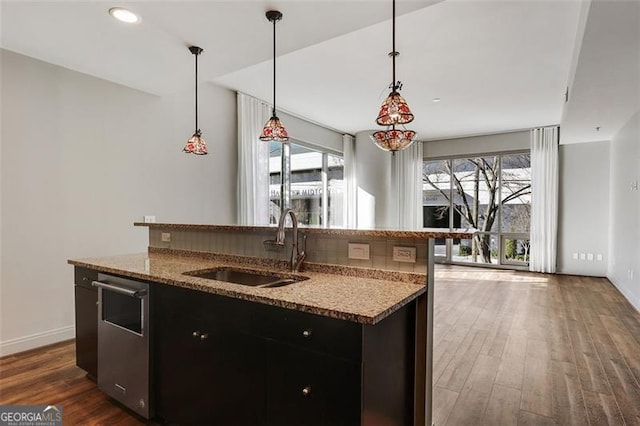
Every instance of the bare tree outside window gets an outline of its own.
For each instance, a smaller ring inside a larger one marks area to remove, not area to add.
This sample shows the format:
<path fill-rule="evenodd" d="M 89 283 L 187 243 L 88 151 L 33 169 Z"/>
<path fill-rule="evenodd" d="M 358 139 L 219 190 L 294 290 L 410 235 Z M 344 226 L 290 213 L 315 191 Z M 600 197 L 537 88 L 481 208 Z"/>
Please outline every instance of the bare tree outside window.
<path fill-rule="evenodd" d="M 423 170 L 423 182 L 429 191 L 437 191 L 439 198 L 444 201 L 439 211 L 442 216 L 447 208 L 452 208 L 455 215 L 459 215 L 462 220 L 461 226 L 474 228 L 481 231 L 470 240 L 471 246 L 465 246 L 461 241 L 460 252 L 471 256 L 473 262 L 477 262 L 479 258 L 485 263 L 491 263 L 497 249 L 492 246 L 492 233 L 508 232 L 529 233 L 531 184 L 530 177 L 530 154 L 514 154 L 501 156 L 492 156 L 425 162 Z M 498 229 L 499 214 L 502 214 L 502 226 Z M 442 184 L 450 182 L 450 188 Z"/>

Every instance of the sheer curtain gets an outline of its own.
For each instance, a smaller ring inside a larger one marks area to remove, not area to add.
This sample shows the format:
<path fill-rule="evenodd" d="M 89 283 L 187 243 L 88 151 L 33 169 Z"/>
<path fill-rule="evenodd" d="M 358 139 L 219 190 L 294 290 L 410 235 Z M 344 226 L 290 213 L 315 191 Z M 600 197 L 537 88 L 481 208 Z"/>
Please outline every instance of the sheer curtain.
<path fill-rule="evenodd" d="M 358 190 L 357 181 L 355 151 L 355 139 L 352 135 L 344 134 L 343 139 L 344 171 L 344 186 L 343 223 L 345 228 L 354 229 L 357 227 L 357 192 Z"/>
<path fill-rule="evenodd" d="M 408 148 L 395 154 L 392 158 L 391 163 L 391 170 L 393 182 L 392 186 L 392 190 L 395 194 L 395 203 L 391 203 L 398 207 L 395 212 L 397 219 L 397 228 L 407 230 L 417 230 L 423 228 L 422 189 L 423 147 L 422 142 L 417 141 Z"/>
<path fill-rule="evenodd" d="M 532 200 L 530 237 L 531 251 L 529 269 L 536 272 L 552 273 L 556 272 L 557 236 L 558 208 L 558 149 L 559 127 L 547 127 L 531 129 L 531 170 Z"/>
<path fill-rule="evenodd" d="M 239 225 L 269 225 L 269 143 L 260 141 L 259 136 L 263 126 L 270 116 L 270 109 L 268 105 L 254 98 L 238 92 L 237 97 L 238 135 L 238 168 L 237 191 L 237 217 Z"/>

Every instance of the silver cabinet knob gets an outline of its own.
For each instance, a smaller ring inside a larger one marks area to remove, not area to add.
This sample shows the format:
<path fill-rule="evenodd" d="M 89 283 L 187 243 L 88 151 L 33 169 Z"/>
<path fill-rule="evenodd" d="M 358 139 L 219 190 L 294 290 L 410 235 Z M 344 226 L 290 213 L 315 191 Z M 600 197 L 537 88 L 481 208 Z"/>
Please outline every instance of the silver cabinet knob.
<path fill-rule="evenodd" d="M 308 329 L 307 329 L 302 332 L 302 336 L 305 338 L 307 338 L 311 337 L 312 333 L 312 330 Z"/>
<path fill-rule="evenodd" d="M 202 340 L 206 340 L 208 338 L 208 334 L 206 333 L 204 333 L 200 335 L 200 339 Z"/>
<path fill-rule="evenodd" d="M 302 394 L 303 396 L 307 396 L 311 394 L 311 386 L 305 386 L 302 390 Z"/>
<path fill-rule="evenodd" d="M 194 331 L 192 334 L 193 337 L 196 338 L 200 337 L 201 335 L 202 334 L 198 331 Z"/>

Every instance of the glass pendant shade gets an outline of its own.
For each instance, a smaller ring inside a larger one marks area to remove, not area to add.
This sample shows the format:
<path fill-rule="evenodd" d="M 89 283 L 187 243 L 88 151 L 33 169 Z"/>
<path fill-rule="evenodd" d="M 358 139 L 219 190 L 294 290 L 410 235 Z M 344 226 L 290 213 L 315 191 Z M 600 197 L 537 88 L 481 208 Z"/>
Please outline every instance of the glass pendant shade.
<path fill-rule="evenodd" d="M 280 11 L 274 10 L 268 10 L 265 15 L 268 21 L 273 24 L 273 99 L 272 116 L 265 124 L 259 138 L 260 140 L 265 141 L 287 142 L 289 140 L 288 133 L 283 124 L 277 116 L 276 113 L 276 36 L 276 25 L 277 21 L 281 20 L 283 15 Z"/>
<path fill-rule="evenodd" d="M 379 148 L 386 151 L 390 151 L 393 153 L 408 148 L 414 141 L 416 134 L 416 132 L 409 130 L 400 130 L 393 128 L 390 129 L 376 132 L 371 135 L 371 138 Z"/>
<path fill-rule="evenodd" d="M 392 91 L 385 100 L 380 109 L 376 122 L 378 125 L 385 126 L 400 124 L 406 124 L 413 121 L 414 117 L 405 99 L 396 91 Z"/>
<path fill-rule="evenodd" d="M 195 129 L 196 129 L 193 135 L 188 140 L 183 150 L 184 153 L 199 155 L 208 155 L 207 145 L 198 126 L 198 57 L 203 51 L 203 49 L 197 46 L 190 46 L 189 51 L 195 56 Z"/>
<path fill-rule="evenodd" d="M 396 57 L 400 55 L 397 50 L 395 41 L 396 37 L 395 31 L 396 25 L 396 1 L 392 0 L 392 51 L 388 54 L 392 59 L 392 82 L 389 87 L 391 91 L 380 108 L 376 121 L 378 125 L 387 127 L 386 130 L 377 131 L 371 135 L 371 138 L 378 147 L 385 151 L 390 151 L 393 155 L 397 151 L 403 150 L 412 145 L 416 136 L 416 132 L 404 128 L 404 124 L 410 123 L 414 120 L 414 116 L 409 107 L 405 99 L 400 95 L 399 91 L 402 87 L 402 83 L 396 79 Z M 395 125 L 402 125 L 402 130 L 396 129 Z"/>
<path fill-rule="evenodd" d="M 208 154 L 207 147 L 205 140 L 202 138 L 200 130 L 197 130 L 187 142 L 186 146 L 184 147 L 183 152 L 188 153 L 199 155 L 204 155 Z"/>
<path fill-rule="evenodd" d="M 263 128 L 262 132 L 259 139 L 263 141 L 272 141 L 285 142 L 289 140 L 287 131 L 282 123 L 278 117 L 274 115 L 267 122 Z"/>

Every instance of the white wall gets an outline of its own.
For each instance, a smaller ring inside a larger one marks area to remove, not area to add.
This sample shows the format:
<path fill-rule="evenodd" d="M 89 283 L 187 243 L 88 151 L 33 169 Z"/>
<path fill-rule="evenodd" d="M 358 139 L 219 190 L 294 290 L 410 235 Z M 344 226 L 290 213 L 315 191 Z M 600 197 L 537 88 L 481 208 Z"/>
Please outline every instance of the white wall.
<path fill-rule="evenodd" d="M 202 85 L 200 92 L 200 125 L 214 155 L 201 157 L 183 154 L 181 150 L 193 130 L 193 91 L 161 98 L 10 52 L 1 50 L 2 93 L 1 196 L 0 356 L 6 354 L 73 337 L 74 310 L 73 299 L 73 268 L 65 262 L 73 258 L 146 251 L 147 228 L 133 228 L 132 223 L 146 214 L 166 222 L 232 223 L 235 219 L 236 139 L 235 93 L 210 85 Z"/>
<path fill-rule="evenodd" d="M 558 246 L 557 269 L 558 273 L 606 277 L 608 254 L 609 196 L 609 142 L 595 142 L 591 143 L 564 145 L 559 146 L 559 170 L 560 174 L 559 191 Z M 573 259 L 573 253 L 578 253 L 578 259 Z M 602 261 L 597 261 L 598 254 L 602 255 Z M 589 260 L 589 254 L 593 254 L 593 260 Z M 585 254 L 585 260 L 581 259 L 581 254 Z"/>
<path fill-rule="evenodd" d="M 622 128 L 614 137 L 611 143 L 610 168 L 610 238 L 609 242 L 610 252 L 607 276 L 610 280 L 639 311 L 640 309 L 640 191 L 638 187 L 640 179 L 640 112 L 637 112 Z"/>
<path fill-rule="evenodd" d="M 439 140 L 429 141 L 424 142 L 423 154 L 425 159 L 483 154 L 530 149 L 530 132 L 527 130 L 505 133 Z"/>
<path fill-rule="evenodd" d="M 284 124 L 289 134 L 293 139 L 331 151 L 335 153 L 343 153 L 343 132 L 335 131 L 320 125 L 287 113 L 278 111 L 278 116 Z"/>

